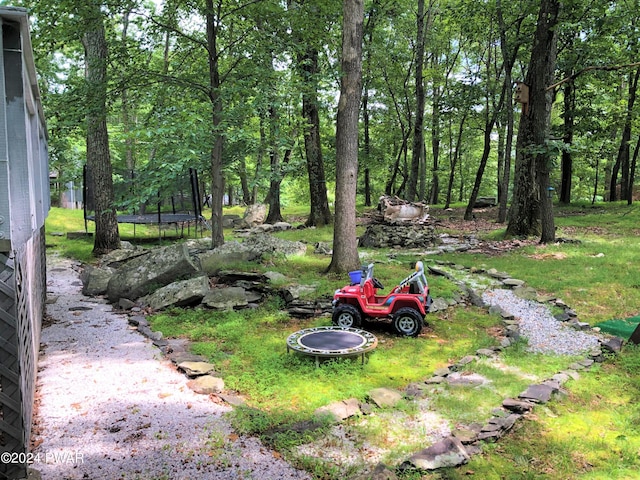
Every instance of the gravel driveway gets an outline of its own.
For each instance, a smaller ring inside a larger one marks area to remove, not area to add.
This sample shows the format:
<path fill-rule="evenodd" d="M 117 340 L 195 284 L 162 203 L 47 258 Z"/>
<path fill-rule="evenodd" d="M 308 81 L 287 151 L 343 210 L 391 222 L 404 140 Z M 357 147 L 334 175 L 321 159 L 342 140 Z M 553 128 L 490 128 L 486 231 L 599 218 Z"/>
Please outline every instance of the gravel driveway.
<path fill-rule="evenodd" d="M 193 393 L 186 385 L 187 379 L 174 368 L 147 339 L 129 327 L 126 317 L 112 312 L 111 306 L 99 299 L 90 299 L 82 295 L 78 271 L 70 261 L 51 256 L 48 260 L 48 298 L 55 303 L 47 305 L 48 320 L 42 330 L 42 346 L 39 364 L 36 416 L 34 430 L 34 468 L 46 479 L 138 479 L 142 480 L 215 479 L 309 479 L 308 474 L 294 469 L 256 439 L 235 435 L 222 414 L 230 409 L 212 402 L 207 396 Z"/>

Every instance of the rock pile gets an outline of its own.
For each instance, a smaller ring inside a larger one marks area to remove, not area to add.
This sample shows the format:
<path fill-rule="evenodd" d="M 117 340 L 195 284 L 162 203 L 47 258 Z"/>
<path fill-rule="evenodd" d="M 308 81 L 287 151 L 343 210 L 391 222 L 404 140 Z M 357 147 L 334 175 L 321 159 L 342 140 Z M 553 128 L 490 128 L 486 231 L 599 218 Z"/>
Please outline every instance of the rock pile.
<path fill-rule="evenodd" d="M 435 226 L 427 224 L 394 225 L 380 224 L 373 224 L 368 226 L 364 234 L 359 240 L 359 247 L 368 248 L 394 248 L 398 247 L 407 248 L 428 248 L 433 247 L 441 243 L 439 237 L 435 232 Z"/>
<path fill-rule="evenodd" d="M 306 244 L 283 240 L 264 233 L 259 233 L 246 238 L 244 242 L 229 242 L 216 249 L 209 249 L 208 240 L 199 240 L 148 250 L 125 243 L 122 249 L 103 256 L 99 266 L 86 266 L 82 274 L 83 294 L 87 296 L 106 296 L 110 302 L 125 310 L 137 307 L 159 310 L 174 306 L 190 306 L 201 305 L 211 309 L 224 310 L 252 307 L 269 295 L 279 295 L 298 315 L 309 316 L 331 310 L 330 300 L 307 302 L 300 300 L 301 295 L 310 292 L 315 293 L 315 287 L 306 285 L 307 291 L 297 285 L 274 286 L 273 282 L 285 283 L 286 279 L 274 275 L 232 271 L 228 269 L 239 262 L 256 261 L 265 256 L 283 256 L 302 255 L 306 253 Z"/>

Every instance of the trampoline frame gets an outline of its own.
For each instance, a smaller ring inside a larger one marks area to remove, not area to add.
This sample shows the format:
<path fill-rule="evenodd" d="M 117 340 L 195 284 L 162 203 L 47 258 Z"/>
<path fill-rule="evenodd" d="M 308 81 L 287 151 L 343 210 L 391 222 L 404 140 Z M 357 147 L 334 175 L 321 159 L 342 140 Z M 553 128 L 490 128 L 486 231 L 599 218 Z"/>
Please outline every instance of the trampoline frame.
<path fill-rule="evenodd" d="M 183 230 L 181 234 L 184 234 L 184 225 L 190 226 L 191 224 L 195 224 L 196 232 L 198 224 L 209 229 L 208 223 L 202 214 L 202 207 L 199 186 L 199 181 L 197 171 L 193 168 L 189 168 L 189 183 L 191 191 L 191 199 L 193 212 L 177 212 L 173 203 L 173 196 L 170 197 L 172 210 L 171 212 L 163 212 L 161 208 L 162 201 L 159 196 L 156 203 L 157 211 L 153 213 L 149 213 L 117 214 L 116 219 L 118 223 L 134 224 L 134 239 L 136 235 L 135 225 L 158 225 L 158 238 L 162 241 L 162 235 L 161 226 L 175 224 L 177 233 L 178 225 L 182 225 Z M 89 208 L 88 204 L 93 202 L 89 201 L 88 169 L 86 164 L 83 168 L 83 204 L 85 227 L 85 231 L 89 231 L 87 221 L 95 221 L 95 216 L 88 214 Z"/>
<path fill-rule="evenodd" d="M 369 332 L 360 329 L 349 327 L 326 326 L 303 329 L 293 333 L 287 339 L 286 344 L 288 353 L 292 350 L 301 354 L 315 357 L 316 367 L 319 367 L 319 358 L 323 358 L 361 356 L 362 364 L 364 364 L 366 353 L 376 348 L 378 341 L 377 337 Z M 302 341 L 305 337 L 320 332 L 346 332 L 360 337 L 362 341 L 358 346 L 336 349 L 311 348 L 303 344 Z"/>

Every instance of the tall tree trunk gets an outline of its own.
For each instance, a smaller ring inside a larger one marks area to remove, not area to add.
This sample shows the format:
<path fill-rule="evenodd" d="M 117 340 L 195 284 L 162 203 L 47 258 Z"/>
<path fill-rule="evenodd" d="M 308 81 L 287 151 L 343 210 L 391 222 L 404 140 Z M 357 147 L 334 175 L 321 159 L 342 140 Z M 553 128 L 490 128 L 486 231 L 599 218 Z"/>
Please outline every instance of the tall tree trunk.
<path fill-rule="evenodd" d="M 573 80 L 564 84 L 564 101 L 563 124 L 563 141 L 566 146 L 571 146 L 573 142 L 574 128 L 575 104 L 575 90 Z M 572 178 L 573 160 L 571 150 L 566 148 L 562 150 L 561 169 L 561 182 L 559 202 L 568 205 L 571 201 Z"/>
<path fill-rule="evenodd" d="M 629 194 L 630 186 L 629 182 L 630 172 L 630 145 L 632 129 L 633 115 L 633 110 L 635 103 L 638 83 L 640 76 L 640 68 L 629 74 L 628 91 L 627 108 L 619 147 L 616 162 L 614 166 L 611 180 L 612 200 L 617 199 L 616 185 L 618 172 L 621 171 L 621 177 L 620 200 L 629 200 Z"/>
<path fill-rule="evenodd" d="M 94 198 L 95 222 L 96 228 L 93 253 L 99 255 L 120 248 L 120 239 L 114 200 L 112 172 L 107 127 L 107 62 L 108 50 L 105 35 L 103 16 L 98 6 L 90 9 L 86 18 L 87 30 L 82 39 L 85 51 L 87 94 L 86 98 L 87 116 L 87 167 L 90 172 L 89 179 Z"/>
<path fill-rule="evenodd" d="M 417 35 L 415 51 L 416 58 L 415 67 L 415 85 L 416 107 L 416 116 L 414 124 L 414 132 L 412 156 L 407 193 L 407 200 L 414 201 L 418 193 L 418 185 L 421 161 L 424 155 L 424 121 L 425 99 L 423 74 L 424 68 L 425 34 L 425 4 L 424 0 L 418 0 L 417 5 Z"/>
<path fill-rule="evenodd" d="M 342 273 L 357 269 L 360 265 L 357 247 L 356 226 L 356 196 L 358 161 L 358 124 L 361 95 L 363 19 L 364 15 L 363 0 L 343 0 L 343 24 L 341 65 L 342 69 L 340 96 L 338 106 L 336 132 L 336 203 L 332 260 L 327 271 Z"/>
<path fill-rule="evenodd" d="M 260 139 L 259 143 L 255 169 L 254 184 L 251 197 L 251 204 L 258 202 L 258 180 L 261 175 L 263 161 L 267 147 L 267 138 L 265 130 L 265 116 L 263 112 L 260 112 L 259 119 L 259 135 Z"/>
<path fill-rule="evenodd" d="M 322 154 L 320 131 L 320 119 L 318 109 L 318 88 L 317 77 L 319 73 L 317 49 L 309 48 L 298 60 L 304 81 L 304 87 L 302 97 L 302 114 L 305 121 L 304 136 L 305 150 L 309 183 L 310 201 L 310 213 L 306 222 L 306 226 L 323 226 L 331 223 L 332 217 L 328 202 L 324 164 Z"/>
<path fill-rule="evenodd" d="M 494 126 L 502 107 L 507 90 L 511 88 L 511 84 L 506 84 L 506 78 L 503 84 L 498 103 L 494 104 L 491 100 L 491 90 L 487 91 L 487 95 L 485 107 L 485 113 L 484 142 L 483 152 L 477 172 L 474 184 L 464 216 L 464 220 L 472 220 L 473 216 L 473 209 L 480 191 L 481 184 L 488 159 L 491 150 L 492 136 Z M 487 72 L 492 62 L 492 55 L 490 54 L 487 61 Z M 486 84 L 490 84 L 488 77 Z"/>
<path fill-rule="evenodd" d="M 282 166 L 280 160 L 280 156 L 279 145 L 280 141 L 279 128 L 279 118 L 273 102 L 269 109 L 269 117 L 271 129 L 270 138 L 271 136 L 270 161 L 271 168 L 270 183 L 270 188 L 267 197 L 269 208 L 268 214 L 265 223 L 272 224 L 283 221 L 280 199 L 281 185 L 283 178 Z"/>
<path fill-rule="evenodd" d="M 553 92 L 546 88 L 552 84 L 556 60 L 557 30 L 558 17 L 560 6 L 559 0 L 542 0 L 540 8 L 530 61 L 525 83 L 529 86 L 529 103 L 524 105 L 519 128 L 516 151 L 516 162 L 513 200 L 506 232 L 507 236 L 526 236 L 541 233 L 541 243 L 552 242 L 555 238 L 555 230 L 551 200 L 547 196 L 549 184 L 549 170 L 550 156 L 544 147 L 549 132 Z M 545 149 L 543 153 L 534 153 L 533 149 Z"/>
<path fill-rule="evenodd" d="M 464 220 L 473 220 L 473 208 L 476 202 L 479 192 L 484 172 L 489 156 L 491 148 L 491 136 L 497 115 L 501 107 L 507 86 L 504 85 L 499 104 L 494 110 L 492 114 L 488 114 L 489 106 L 489 101 L 486 106 L 487 114 L 491 116 L 485 122 L 484 144 L 483 151 L 479 166 L 477 171 L 473 189 L 465 211 Z"/>
<path fill-rule="evenodd" d="M 633 202 L 634 187 L 637 162 L 640 150 L 640 135 L 638 137 L 634 151 L 633 158 L 631 164 L 630 173 L 629 192 L 628 205 L 631 205 Z"/>
<path fill-rule="evenodd" d="M 440 99 L 441 91 L 440 87 L 434 87 L 433 98 L 433 108 L 431 122 L 431 144 L 433 161 L 431 186 L 430 190 L 428 204 L 437 204 L 439 200 L 439 177 L 438 173 L 439 167 L 440 139 L 441 134 L 440 119 Z"/>
<path fill-rule="evenodd" d="M 131 133 L 132 129 L 132 121 L 130 111 L 129 92 L 125 82 L 122 83 L 126 85 L 122 88 L 121 98 L 122 124 L 125 146 L 125 161 L 128 172 L 132 172 L 135 170 L 134 143 Z M 123 13 L 123 24 L 121 36 L 122 43 L 126 44 L 128 35 L 129 17 L 131 13 L 130 8 Z M 126 73 L 126 66 L 124 66 L 121 73 L 123 80 Z"/>
<path fill-rule="evenodd" d="M 462 146 L 462 140 L 464 129 L 464 125 L 466 121 L 468 114 L 468 110 L 465 110 L 461 119 L 460 122 L 458 133 L 456 138 L 456 142 L 452 160 L 450 164 L 450 168 L 448 185 L 446 197 L 446 202 L 444 208 L 449 208 L 452 198 L 453 190 L 453 186 L 455 178 L 455 170 L 457 165 L 460 158 Z"/>
<path fill-rule="evenodd" d="M 241 187 L 242 193 L 242 200 L 245 205 L 251 204 L 252 193 L 249 187 L 248 178 L 247 168 L 245 159 L 242 157 L 239 162 L 239 169 L 238 173 L 240 180 Z"/>
<path fill-rule="evenodd" d="M 224 239 L 222 218 L 224 193 L 223 162 L 222 158 L 223 148 L 223 135 L 221 130 L 222 116 L 222 100 L 220 94 L 220 88 L 221 84 L 219 68 L 219 55 L 217 43 L 218 26 L 216 20 L 221 16 L 214 9 L 213 0 L 205 0 L 206 12 L 206 22 L 207 44 L 209 71 L 209 96 L 212 107 L 212 125 L 211 134 L 213 141 L 210 154 L 210 170 L 212 183 L 211 187 L 212 197 L 212 214 L 211 218 L 212 238 L 212 249 L 224 244 Z"/>
<path fill-rule="evenodd" d="M 500 185 L 498 201 L 499 205 L 497 223 L 505 223 L 507 216 L 507 207 L 509 192 L 511 169 L 511 161 L 514 126 L 513 99 L 510 94 L 505 97 L 506 123 L 506 134 L 504 150 L 504 161 L 502 173 L 499 177 L 498 181 Z M 511 49 L 509 45 L 506 37 L 507 29 L 503 16 L 501 0 L 496 0 L 496 11 L 498 19 L 500 34 L 500 44 L 505 73 L 505 85 L 513 85 L 512 72 L 517 56 L 518 51 L 521 45 L 521 41 L 517 40 Z M 517 20 L 515 24 L 515 38 L 519 37 L 521 25 L 524 20 L 525 16 L 521 15 Z"/>

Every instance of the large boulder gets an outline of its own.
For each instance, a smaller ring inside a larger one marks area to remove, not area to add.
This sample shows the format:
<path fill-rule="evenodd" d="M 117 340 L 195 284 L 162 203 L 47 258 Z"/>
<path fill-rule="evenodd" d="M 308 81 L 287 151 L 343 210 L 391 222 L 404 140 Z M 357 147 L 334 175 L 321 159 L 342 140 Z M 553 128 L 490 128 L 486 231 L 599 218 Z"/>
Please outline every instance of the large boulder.
<path fill-rule="evenodd" d="M 247 307 L 249 303 L 245 289 L 238 287 L 225 287 L 221 288 L 214 288 L 203 298 L 202 303 L 208 307 L 217 310 L 232 310 L 238 308 Z"/>
<path fill-rule="evenodd" d="M 172 306 L 181 306 L 192 305 L 200 302 L 209 291 L 209 281 L 207 276 L 200 276 L 190 279 L 174 282 L 157 290 L 151 294 L 140 299 L 140 303 L 147 305 L 153 309 L 158 310 Z"/>
<path fill-rule="evenodd" d="M 230 245 L 226 247 L 221 247 L 198 254 L 202 271 L 211 276 L 217 275 L 220 271 L 241 263 L 254 261 L 259 258 L 259 254 L 253 251 L 247 249 L 237 242 L 229 242 Z"/>
<path fill-rule="evenodd" d="M 267 254 L 281 255 L 285 257 L 299 255 L 305 255 L 307 247 L 303 242 L 290 241 L 267 234 L 257 234 L 251 236 L 244 240 L 243 244 L 251 250 L 260 253 L 260 255 Z"/>
<path fill-rule="evenodd" d="M 89 265 L 86 265 L 83 270 L 81 276 L 81 280 L 83 284 L 82 294 L 86 296 L 97 296 L 106 294 L 108 286 L 108 283 L 114 274 L 114 269 L 107 267 L 100 268 Z"/>
<path fill-rule="evenodd" d="M 199 251 L 198 256 L 202 271 L 211 276 L 217 275 L 222 270 L 229 269 L 229 267 L 245 262 L 259 261 L 263 255 L 289 256 L 298 255 L 305 255 L 307 246 L 304 243 L 285 240 L 266 233 L 257 233 L 249 236 L 242 242 L 232 241 L 224 244 L 212 250 L 204 251 Z"/>
<path fill-rule="evenodd" d="M 108 283 L 107 294 L 110 301 L 115 302 L 122 298 L 134 300 L 151 293 L 158 289 L 175 281 L 191 277 L 199 271 L 198 267 L 190 256 L 188 249 L 183 243 L 153 250 L 149 254 L 131 260 L 121 267 L 111 278 Z"/>
<path fill-rule="evenodd" d="M 110 267 L 116 269 L 131 259 L 148 254 L 150 250 L 135 246 L 129 243 L 122 241 L 120 249 L 114 250 L 104 255 L 100 259 L 100 264 L 103 266 Z"/>
<path fill-rule="evenodd" d="M 267 214 L 267 205 L 263 204 L 253 204 L 248 206 L 244 213 L 243 220 L 247 227 L 254 227 L 261 224 L 265 221 Z"/>

